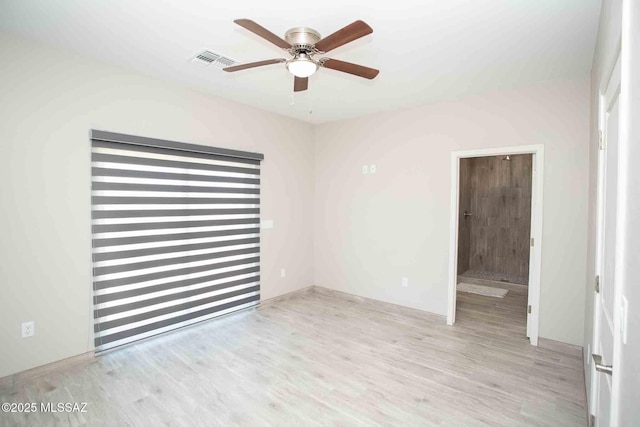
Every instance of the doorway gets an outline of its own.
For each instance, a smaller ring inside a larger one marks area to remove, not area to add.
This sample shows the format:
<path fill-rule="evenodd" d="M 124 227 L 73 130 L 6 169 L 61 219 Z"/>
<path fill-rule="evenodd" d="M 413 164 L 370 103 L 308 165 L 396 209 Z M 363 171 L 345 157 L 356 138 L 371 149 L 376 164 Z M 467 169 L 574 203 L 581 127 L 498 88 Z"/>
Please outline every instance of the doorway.
<path fill-rule="evenodd" d="M 529 337 L 532 345 L 537 345 L 538 339 L 542 208 L 542 187 L 543 145 L 477 150 L 452 153 L 451 217 L 448 325 L 455 324 L 457 305 L 457 291 L 461 289 L 461 306 L 464 310 L 472 302 L 476 313 L 484 307 L 494 311 L 498 316 L 505 315 L 505 323 Z M 504 298 L 501 302 L 492 303 L 486 297 L 491 295 Z M 470 296 L 479 294 L 484 296 L 479 298 Z"/>
<path fill-rule="evenodd" d="M 528 284 L 530 241 L 532 163 L 532 154 L 521 154 L 517 155 L 491 156 L 460 159 L 459 200 L 460 212 L 458 222 L 458 277 L 459 282 L 491 286 L 499 286 L 504 283 L 516 285 L 515 289 L 525 291 Z"/>

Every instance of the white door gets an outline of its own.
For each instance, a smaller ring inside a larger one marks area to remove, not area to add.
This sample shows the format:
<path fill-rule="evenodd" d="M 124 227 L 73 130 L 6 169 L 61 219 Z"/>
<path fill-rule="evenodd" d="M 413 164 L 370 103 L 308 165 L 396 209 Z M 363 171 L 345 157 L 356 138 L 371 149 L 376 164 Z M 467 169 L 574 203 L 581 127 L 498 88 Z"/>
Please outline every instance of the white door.
<path fill-rule="evenodd" d="M 598 427 L 610 426 L 612 413 L 612 379 L 615 374 L 615 366 L 612 373 L 606 371 L 614 359 L 614 322 L 615 316 L 617 228 L 618 202 L 618 167 L 620 62 L 619 57 L 613 72 L 606 85 L 600 101 L 601 148 L 599 152 L 598 227 L 597 258 L 596 263 L 599 280 L 599 288 L 596 292 L 594 308 L 594 329 L 592 371 L 592 395 L 591 408 Z M 598 365 L 602 370 L 596 370 Z"/>

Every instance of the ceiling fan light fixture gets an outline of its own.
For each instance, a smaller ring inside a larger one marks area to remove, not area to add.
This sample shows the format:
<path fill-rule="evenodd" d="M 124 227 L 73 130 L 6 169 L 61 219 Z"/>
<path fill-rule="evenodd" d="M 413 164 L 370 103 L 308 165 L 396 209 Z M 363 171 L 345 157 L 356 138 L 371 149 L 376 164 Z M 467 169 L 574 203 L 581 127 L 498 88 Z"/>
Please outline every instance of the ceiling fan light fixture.
<path fill-rule="evenodd" d="M 222 69 L 226 72 L 234 72 L 268 65 L 285 63 L 287 70 L 295 76 L 293 91 L 298 92 L 308 90 L 308 77 L 312 75 L 322 67 L 368 79 L 373 79 L 379 74 L 379 70 L 347 62 L 324 57 L 314 61 L 313 56 L 325 53 L 372 33 L 373 29 L 363 21 L 358 20 L 323 38 L 318 32 L 308 27 L 296 27 L 287 31 L 283 39 L 250 19 L 237 19 L 233 21 L 240 26 L 287 52 L 292 57 L 288 60 L 284 58 L 278 58 L 230 66 Z"/>
<path fill-rule="evenodd" d="M 317 62 L 313 61 L 306 53 L 301 53 L 294 58 L 286 62 L 286 66 L 289 72 L 295 76 L 301 78 L 305 78 L 310 76 L 316 72 L 318 68 Z"/>

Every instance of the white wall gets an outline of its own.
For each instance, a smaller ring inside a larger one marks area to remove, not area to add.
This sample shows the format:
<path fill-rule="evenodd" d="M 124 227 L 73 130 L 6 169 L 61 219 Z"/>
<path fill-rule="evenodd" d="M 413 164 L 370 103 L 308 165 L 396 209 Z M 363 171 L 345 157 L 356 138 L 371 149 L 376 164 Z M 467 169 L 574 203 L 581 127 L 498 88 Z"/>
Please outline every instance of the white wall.
<path fill-rule="evenodd" d="M 540 336 L 578 345 L 583 343 L 584 289 L 587 237 L 587 200 L 589 121 L 589 79 L 585 77 L 574 81 L 558 81 L 461 100 L 316 126 L 315 201 L 316 215 L 314 245 L 315 284 L 355 294 L 442 314 L 446 314 L 450 205 L 450 152 L 490 147 L 536 144 L 545 144 L 544 214 L 540 320 Z M 377 174 L 363 176 L 360 171 L 363 164 L 377 164 Z M 409 287 L 401 287 L 401 276 L 409 277 Z"/>
<path fill-rule="evenodd" d="M 589 351 L 593 346 L 593 320 L 596 243 L 596 220 L 597 186 L 598 154 L 599 136 L 598 119 L 599 97 L 601 83 L 610 67 L 617 49 L 621 31 L 622 15 L 622 0 L 604 0 L 600 17 L 599 29 L 591 75 L 591 103 L 589 149 L 589 182 L 588 237 L 587 266 L 585 284 L 585 329 L 583 343 L 585 361 L 585 376 L 588 397 L 590 394 L 591 370 L 587 363 L 591 355 Z"/>
<path fill-rule="evenodd" d="M 92 350 L 89 331 L 91 322 L 90 231 L 90 146 L 88 137 L 90 128 L 264 153 L 262 184 L 262 218 L 275 220 L 275 229 L 264 231 L 262 245 L 262 299 L 312 285 L 312 232 L 309 225 L 313 217 L 313 134 L 310 125 L 228 101 L 205 95 L 129 71 L 0 33 L 0 51 L 4 57 L 0 71 L 0 225 L 0 377 Z M 36 334 L 33 338 L 20 339 L 20 323 L 34 319 Z M 287 278 L 279 278 L 280 267 L 287 267 Z"/>

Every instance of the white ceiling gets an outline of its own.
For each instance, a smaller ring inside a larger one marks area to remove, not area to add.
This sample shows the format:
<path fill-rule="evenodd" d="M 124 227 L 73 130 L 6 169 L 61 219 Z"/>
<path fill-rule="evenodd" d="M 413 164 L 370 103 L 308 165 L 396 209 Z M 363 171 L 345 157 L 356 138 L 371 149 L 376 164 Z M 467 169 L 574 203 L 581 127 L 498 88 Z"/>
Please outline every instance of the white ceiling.
<path fill-rule="evenodd" d="M 368 1 L 328 0 L 317 2 L 282 0 L 174 0 L 0 0 L 0 30 L 76 51 L 105 61 L 130 67 L 147 74 L 179 82 L 196 89 L 292 117 L 318 123 L 455 98 L 467 95 L 554 79 L 584 76 L 589 72 L 593 55 L 601 0 L 372 0 Z M 310 78 L 309 91 L 293 94 L 293 77 L 279 64 L 230 74 L 215 68 L 203 68 L 189 62 L 190 58 L 205 48 L 242 62 L 247 62 L 288 56 L 283 51 L 233 23 L 236 18 L 250 18 L 280 36 L 293 26 L 310 26 L 325 36 L 357 19 L 362 19 L 374 29 L 373 34 L 332 51 L 327 56 L 380 69 L 380 76 L 371 81 L 323 68 Z"/>

